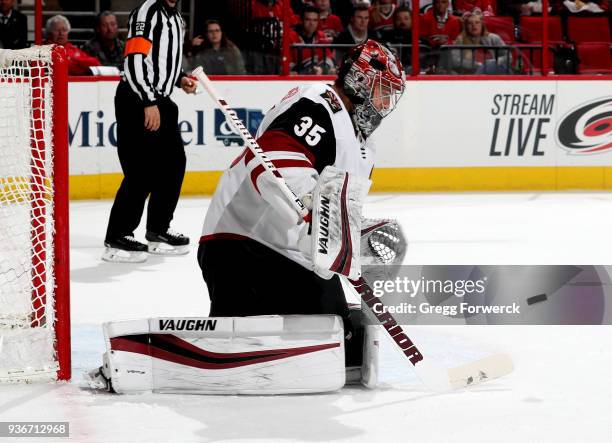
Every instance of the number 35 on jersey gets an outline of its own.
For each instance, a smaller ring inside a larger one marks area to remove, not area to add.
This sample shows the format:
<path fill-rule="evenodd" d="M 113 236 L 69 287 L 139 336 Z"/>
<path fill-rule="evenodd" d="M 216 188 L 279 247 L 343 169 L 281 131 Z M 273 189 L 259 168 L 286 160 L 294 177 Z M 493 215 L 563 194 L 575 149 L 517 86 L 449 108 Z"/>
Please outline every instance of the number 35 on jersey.
<path fill-rule="evenodd" d="M 294 125 L 294 132 L 298 137 L 302 137 L 308 145 L 314 147 L 321 141 L 322 135 L 327 131 L 317 124 L 312 125 L 314 123 L 312 118 L 308 116 L 302 116 L 299 124 Z"/>

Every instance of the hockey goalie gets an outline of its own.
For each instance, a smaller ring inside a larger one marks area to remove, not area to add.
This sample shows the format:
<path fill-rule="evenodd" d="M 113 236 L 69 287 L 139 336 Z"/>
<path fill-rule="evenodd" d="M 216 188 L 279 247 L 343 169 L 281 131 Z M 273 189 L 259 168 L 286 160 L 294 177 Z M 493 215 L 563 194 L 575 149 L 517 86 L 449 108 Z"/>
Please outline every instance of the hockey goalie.
<path fill-rule="evenodd" d="M 347 382 L 360 382 L 369 387 L 377 385 L 377 328 L 364 325 L 360 309 L 349 309 L 340 278 L 359 279 L 361 262 L 387 264 L 400 262 L 406 247 L 398 224 L 389 220 L 377 221 L 362 219 L 362 205 L 370 186 L 370 177 L 375 161 L 375 150 L 370 135 L 396 106 L 405 88 L 404 72 L 397 56 L 385 46 L 370 39 L 345 53 L 334 85 L 315 83 L 292 88 L 266 115 L 256 135 L 257 143 L 277 172 L 269 174 L 249 148 L 244 149 L 222 176 L 205 218 L 197 259 L 211 299 L 209 318 L 161 318 L 104 325 L 108 351 L 104 357 L 104 366 L 92 374 L 92 381 L 121 393 L 143 391 L 266 394 L 327 391 L 339 389 Z M 274 184 L 275 175 L 280 176 L 312 215 L 303 221 Z"/>

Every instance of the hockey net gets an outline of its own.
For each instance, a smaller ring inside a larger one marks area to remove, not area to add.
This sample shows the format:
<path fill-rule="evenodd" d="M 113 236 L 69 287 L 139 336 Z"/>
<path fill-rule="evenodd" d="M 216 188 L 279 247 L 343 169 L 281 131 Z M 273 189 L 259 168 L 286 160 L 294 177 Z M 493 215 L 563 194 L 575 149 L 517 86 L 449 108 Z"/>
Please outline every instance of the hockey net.
<path fill-rule="evenodd" d="M 67 81 L 65 56 L 62 48 L 51 46 L 40 46 L 16 51 L 0 50 L 0 382 L 70 379 L 68 246 L 67 133 Z"/>

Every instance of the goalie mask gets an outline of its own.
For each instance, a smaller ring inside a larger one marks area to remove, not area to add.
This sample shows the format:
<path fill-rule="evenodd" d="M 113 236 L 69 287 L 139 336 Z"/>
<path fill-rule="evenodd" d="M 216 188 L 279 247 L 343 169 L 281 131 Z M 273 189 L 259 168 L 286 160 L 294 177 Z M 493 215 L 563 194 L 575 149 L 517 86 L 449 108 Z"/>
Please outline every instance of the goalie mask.
<path fill-rule="evenodd" d="M 343 59 L 339 72 L 338 83 L 354 105 L 353 122 L 366 139 L 378 127 L 381 122 L 396 106 L 404 90 L 405 84 L 405 77 L 400 60 L 389 48 L 373 40 L 369 40 L 349 50 Z"/>

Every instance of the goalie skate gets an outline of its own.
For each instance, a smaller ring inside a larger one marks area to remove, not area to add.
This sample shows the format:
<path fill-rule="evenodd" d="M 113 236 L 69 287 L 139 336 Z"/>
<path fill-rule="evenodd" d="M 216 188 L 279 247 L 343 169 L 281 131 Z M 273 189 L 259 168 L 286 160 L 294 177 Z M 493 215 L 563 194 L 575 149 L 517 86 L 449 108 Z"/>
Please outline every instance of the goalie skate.
<path fill-rule="evenodd" d="M 189 238 L 181 234 L 173 232 L 172 230 L 169 230 L 165 233 L 154 233 L 148 230 L 145 236 L 148 242 L 148 252 L 152 254 L 163 255 L 186 255 L 189 251 Z"/>
<path fill-rule="evenodd" d="M 102 256 L 102 260 L 115 263 L 141 263 L 147 261 L 147 245 L 139 242 L 131 236 L 125 236 L 117 239 L 105 241 L 106 248 Z"/>

